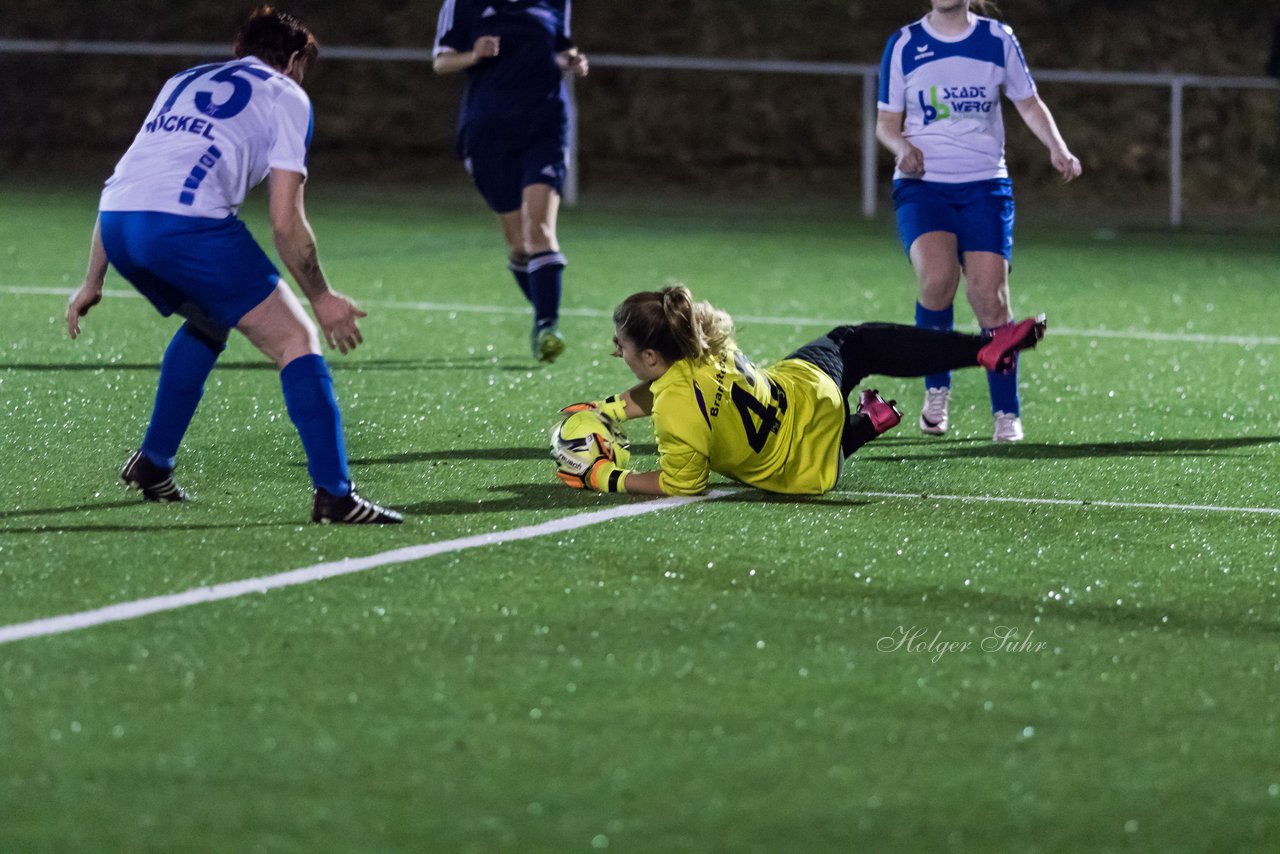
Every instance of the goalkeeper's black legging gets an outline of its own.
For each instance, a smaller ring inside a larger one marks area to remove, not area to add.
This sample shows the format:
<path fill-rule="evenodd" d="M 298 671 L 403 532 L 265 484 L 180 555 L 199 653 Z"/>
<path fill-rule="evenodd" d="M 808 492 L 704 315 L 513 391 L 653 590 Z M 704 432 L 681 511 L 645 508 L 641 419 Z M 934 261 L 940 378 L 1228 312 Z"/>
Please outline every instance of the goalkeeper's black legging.
<path fill-rule="evenodd" d="M 839 386 L 849 412 L 848 397 L 862 380 L 873 374 L 895 377 L 917 377 L 977 365 L 977 353 L 988 340 L 983 336 L 890 323 L 867 323 L 837 327 L 822 337 L 798 349 L 786 358 L 809 361 L 828 374 Z M 841 441 L 842 454 L 846 457 L 876 437 L 877 433 L 866 415 L 849 413 Z"/>

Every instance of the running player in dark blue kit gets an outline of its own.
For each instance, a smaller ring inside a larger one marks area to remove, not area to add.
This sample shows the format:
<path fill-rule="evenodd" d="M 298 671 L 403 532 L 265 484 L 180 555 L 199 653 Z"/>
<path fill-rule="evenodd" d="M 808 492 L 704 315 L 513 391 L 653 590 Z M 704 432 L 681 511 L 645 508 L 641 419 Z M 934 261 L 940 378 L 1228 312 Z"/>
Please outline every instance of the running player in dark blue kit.
<path fill-rule="evenodd" d="M 567 168 L 568 99 L 561 75 L 567 70 L 584 77 L 588 72 L 587 59 L 570 40 L 570 0 L 445 0 L 439 16 L 433 67 L 438 74 L 469 72 L 458 128 L 458 150 L 481 195 L 499 218 L 509 252 L 508 266 L 535 313 L 532 340 L 533 356 L 550 363 L 564 351 L 564 340 L 557 327 L 563 269 L 567 263 L 556 238 L 557 215 Z"/>

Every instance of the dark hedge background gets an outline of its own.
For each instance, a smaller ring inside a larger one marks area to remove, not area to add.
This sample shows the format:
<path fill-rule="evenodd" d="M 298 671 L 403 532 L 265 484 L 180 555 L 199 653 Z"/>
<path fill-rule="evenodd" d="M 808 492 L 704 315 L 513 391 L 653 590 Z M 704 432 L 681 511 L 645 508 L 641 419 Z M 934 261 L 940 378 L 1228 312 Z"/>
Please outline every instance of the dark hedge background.
<path fill-rule="evenodd" d="M 629 71 L 599 68 L 578 88 L 582 136 L 581 178 L 584 189 L 682 187 L 703 191 L 761 192 L 858 198 L 860 81 L 811 77 Z M 588 53 L 673 54 L 877 63 L 889 32 L 928 11 L 927 1 L 884 3 L 813 0 L 579 0 L 574 5 L 575 37 Z M 1005 0 L 999 15 L 1014 26 L 1033 68 L 1185 72 L 1261 76 L 1280 2 Z M 27 175 L 58 170 L 100 176 L 128 144 L 162 80 L 191 62 L 181 58 L 152 59 L 0 54 L 0 176 Z M 312 168 L 320 175 L 430 184 L 457 183 L 460 167 L 452 158 L 452 129 L 460 79 L 435 77 L 424 64 L 325 61 L 307 83 L 318 111 Z M 1167 205 L 1168 93 L 1166 89 L 1040 84 L 1068 141 L 1086 165 L 1087 180 L 1053 197 L 1061 204 L 1147 210 L 1158 217 Z M 1280 193 L 1280 90 L 1220 91 L 1187 90 L 1185 150 L 1188 211 L 1205 215 L 1276 215 Z M 92 0 L 58 3 L 5 0 L 0 15 L 0 38 L 226 42 L 253 3 Z M 305 18 L 324 45 L 426 47 L 432 43 L 439 3 L 368 0 L 359 4 L 300 0 L 283 6 Z M 1055 182 L 1041 147 L 1006 104 L 1010 162 L 1022 193 L 1036 194 Z"/>

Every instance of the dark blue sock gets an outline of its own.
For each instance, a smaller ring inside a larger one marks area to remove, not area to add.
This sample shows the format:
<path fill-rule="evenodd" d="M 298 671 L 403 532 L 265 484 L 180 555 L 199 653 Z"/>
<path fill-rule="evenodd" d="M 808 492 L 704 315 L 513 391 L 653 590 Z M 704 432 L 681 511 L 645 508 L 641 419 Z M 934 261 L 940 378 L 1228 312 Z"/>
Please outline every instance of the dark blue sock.
<path fill-rule="evenodd" d="M 308 471 L 315 486 L 338 496 L 349 494 L 351 487 L 341 416 L 334 394 L 332 379 L 323 357 L 313 353 L 293 359 L 280 373 L 287 411 L 299 434 L 308 460 Z"/>
<path fill-rule="evenodd" d="M 528 263 L 531 300 L 535 310 L 535 321 L 538 328 L 553 326 L 557 323 L 562 289 L 562 272 L 566 264 L 565 256 L 559 252 L 548 251 L 532 255 Z"/>
<path fill-rule="evenodd" d="M 515 279 L 519 288 L 527 300 L 533 302 L 528 265 L 528 256 L 521 255 L 517 256 L 509 256 L 508 268 Z"/>
<path fill-rule="evenodd" d="M 1020 415 L 1020 402 L 1018 392 L 1017 369 L 1017 355 L 1015 354 L 1013 371 L 1007 374 L 987 371 L 987 375 L 992 407 L 992 412 L 1002 412 Z M 994 330 L 988 328 L 982 328 L 982 337 L 989 338 Z"/>
<path fill-rule="evenodd" d="M 954 327 L 954 314 L 953 305 L 949 305 L 945 308 L 940 310 L 930 310 L 917 302 L 915 327 L 948 331 L 952 331 Z M 947 372 L 926 375 L 924 379 L 926 388 L 951 388 L 951 372 Z"/>
<path fill-rule="evenodd" d="M 144 455 L 155 465 L 170 469 L 175 466 L 176 454 L 203 394 L 204 384 L 221 352 L 225 349 L 225 343 L 205 336 L 184 323 L 171 340 L 162 361 L 154 408 L 141 448 Z"/>

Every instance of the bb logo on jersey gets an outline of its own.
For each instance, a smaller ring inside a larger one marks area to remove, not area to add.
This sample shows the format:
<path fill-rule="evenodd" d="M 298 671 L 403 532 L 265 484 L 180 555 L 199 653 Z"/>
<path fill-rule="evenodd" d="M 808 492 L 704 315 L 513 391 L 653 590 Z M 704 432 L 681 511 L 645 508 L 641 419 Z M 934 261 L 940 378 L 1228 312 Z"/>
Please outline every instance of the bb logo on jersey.
<path fill-rule="evenodd" d="M 928 101 L 924 89 L 919 90 L 917 94 L 925 125 L 950 118 L 978 114 L 990 114 L 996 102 L 988 97 L 986 86 L 929 86 L 928 91 Z"/>

